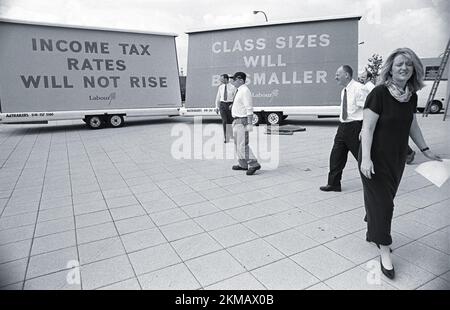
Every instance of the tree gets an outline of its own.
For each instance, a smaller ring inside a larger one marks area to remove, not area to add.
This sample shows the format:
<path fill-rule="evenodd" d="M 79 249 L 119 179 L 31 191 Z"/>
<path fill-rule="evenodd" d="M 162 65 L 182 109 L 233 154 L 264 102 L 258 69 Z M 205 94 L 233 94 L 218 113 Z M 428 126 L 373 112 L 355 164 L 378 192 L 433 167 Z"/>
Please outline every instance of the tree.
<path fill-rule="evenodd" d="M 376 84 L 378 76 L 379 76 L 381 67 L 383 62 L 382 58 L 383 57 L 378 54 L 374 53 L 371 58 L 368 59 L 368 63 L 369 62 L 366 68 L 372 75 L 372 81 L 375 85 Z"/>

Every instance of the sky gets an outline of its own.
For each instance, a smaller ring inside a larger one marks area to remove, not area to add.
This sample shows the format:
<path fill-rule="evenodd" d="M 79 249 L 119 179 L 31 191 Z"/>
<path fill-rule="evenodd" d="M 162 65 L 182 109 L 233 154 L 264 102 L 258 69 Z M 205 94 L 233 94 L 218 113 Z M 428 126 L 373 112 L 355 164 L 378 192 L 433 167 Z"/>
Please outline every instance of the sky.
<path fill-rule="evenodd" d="M 224 1 L 208 0 L 75 0 L 0 0 L 0 18 L 5 18 L 39 22 L 101 27 L 140 30 L 154 32 L 166 32 L 179 34 L 176 40 L 178 55 L 179 67 L 186 74 L 188 37 L 185 31 L 207 28 L 229 27 L 235 25 L 253 25 L 265 23 L 264 14 L 253 14 L 253 10 L 260 10 L 265 12 L 270 22 L 285 21 L 314 18 L 355 15 L 362 15 L 359 25 L 359 42 L 364 42 L 359 45 L 358 70 L 367 65 L 368 58 L 375 53 L 380 54 L 385 59 L 393 49 L 400 47 L 410 47 L 421 57 L 438 57 L 444 50 L 450 35 L 450 0 L 444 0 L 287 0 L 228 0 Z"/>

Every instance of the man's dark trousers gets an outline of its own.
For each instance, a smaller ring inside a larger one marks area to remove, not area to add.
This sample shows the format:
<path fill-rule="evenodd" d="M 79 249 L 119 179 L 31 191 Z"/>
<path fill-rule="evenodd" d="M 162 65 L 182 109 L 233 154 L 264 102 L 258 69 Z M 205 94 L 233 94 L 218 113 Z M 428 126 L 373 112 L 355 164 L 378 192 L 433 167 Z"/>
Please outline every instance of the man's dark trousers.
<path fill-rule="evenodd" d="M 358 153 L 360 144 L 359 137 L 360 132 L 362 127 L 362 121 L 350 121 L 352 122 L 342 123 L 342 121 L 338 127 L 330 157 L 330 170 L 328 176 L 328 185 L 337 186 L 341 185 L 342 173 L 347 161 L 348 152 L 350 151 L 356 160 L 358 157 Z"/>
<path fill-rule="evenodd" d="M 222 121 L 223 127 L 224 139 L 225 141 L 229 141 L 231 136 L 232 136 L 232 132 L 231 125 L 233 120 L 230 108 L 231 102 L 220 102 L 220 104 L 219 109 Z"/>

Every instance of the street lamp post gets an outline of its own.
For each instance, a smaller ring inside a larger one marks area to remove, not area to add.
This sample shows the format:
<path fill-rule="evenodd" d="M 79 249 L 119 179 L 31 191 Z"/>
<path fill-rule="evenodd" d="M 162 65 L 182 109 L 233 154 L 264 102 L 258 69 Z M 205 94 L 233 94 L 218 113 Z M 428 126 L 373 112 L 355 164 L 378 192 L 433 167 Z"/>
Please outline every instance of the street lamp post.
<path fill-rule="evenodd" d="M 266 13 L 262 11 L 259 11 L 256 10 L 252 12 L 254 13 L 252 14 L 263 13 L 264 15 L 267 23 L 268 21 L 268 19 Z"/>

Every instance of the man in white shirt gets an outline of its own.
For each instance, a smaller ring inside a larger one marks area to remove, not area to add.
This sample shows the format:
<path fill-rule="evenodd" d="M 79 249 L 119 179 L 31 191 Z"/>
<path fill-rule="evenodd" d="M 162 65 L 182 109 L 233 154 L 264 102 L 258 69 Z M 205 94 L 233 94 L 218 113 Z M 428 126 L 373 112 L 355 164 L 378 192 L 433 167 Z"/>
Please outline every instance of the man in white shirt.
<path fill-rule="evenodd" d="M 357 160 L 360 142 L 359 135 L 362 127 L 363 111 L 366 95 L 363 89 L 363 85 L 352 79 L 353 71 L 351 67 L 346 64 L 338 68 L 335 78 L 340 86 L 344 87 L 341 93 L 341 102 L 340 123 L 338 127 L 330 157 L 330 164 L 327 185 L 319 188 L 323 191 L 341 191 L 341 184 L 342 172 L 346 164 L 349 150 Z"/>
<path fill-rule="evenodd" d="M 233 165 L 232 170 L 247 170 L 246 175 L 252 175 L 261 168 L 249 146 L 249 132 L 252 131 L 253 108 L 252 101 L 252 93 L 245 83 L 246 79 L 246 74 L 243 72 L 236 72 L 232 78 L 233 79 L 233 83 L 237 90 L 232 107 L 233 125 L 234 142 L 236 151 L 238 158 L 238 165 Z"/>
<path fill-rule="evenodd" d="M 229 76 L 226 74 L 222 74 L 220 78 L 222 83 L 219 87 L 217 93 L 215 103 L 216 109 L 216 113 L 220 113 L 222 121 L 223 127 L 224 139 L 224 143 L 228 143 L 232 134 L 231 130 L 232 118 L 231 111 L 230 111 L 236 91 L 236 89 L 233 85 L 229 83 Z"/>
<path fill-rule="evenodd" d="M 358 80 L 360 80 L 358 81 L 364 85 L 364 86 L 363 90 L 367 93 L 366 96 L 370 93 L 375 86 L 373 82 L 372 83 L 373 74 L 366 69 L 359 75 Z"/>

